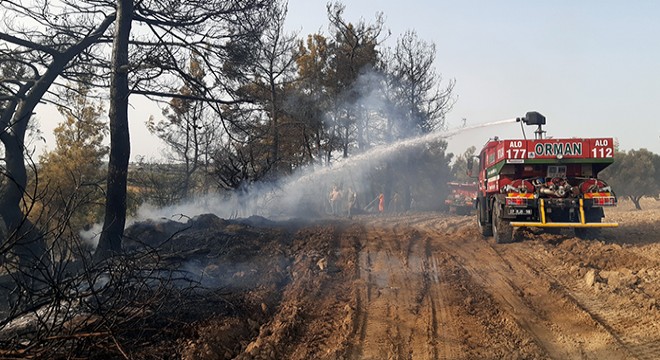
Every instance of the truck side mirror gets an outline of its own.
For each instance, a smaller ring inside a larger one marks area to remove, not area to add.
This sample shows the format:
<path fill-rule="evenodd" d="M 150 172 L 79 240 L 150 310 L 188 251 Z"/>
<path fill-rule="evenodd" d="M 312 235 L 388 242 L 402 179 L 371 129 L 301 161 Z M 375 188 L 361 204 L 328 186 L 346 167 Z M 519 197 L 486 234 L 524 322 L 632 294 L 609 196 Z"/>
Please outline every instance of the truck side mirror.
<path fill-rule="evenodd" d="M 473 162 L 474 164 L 472 156 L 467 159 L 467 175 L 470 177 L 472 177 L 472 174 Z"/>

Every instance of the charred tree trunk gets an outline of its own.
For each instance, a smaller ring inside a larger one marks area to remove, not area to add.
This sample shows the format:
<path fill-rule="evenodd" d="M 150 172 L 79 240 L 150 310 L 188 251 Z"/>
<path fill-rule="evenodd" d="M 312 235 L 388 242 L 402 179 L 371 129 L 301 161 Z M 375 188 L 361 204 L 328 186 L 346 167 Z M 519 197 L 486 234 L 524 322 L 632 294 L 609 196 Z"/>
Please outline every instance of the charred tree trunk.
<path fill-rule="evenodd" d="M 8 242 L 3 244 L 2 248 L 12 251 L 18 258 L 21 272 L 29 282 L 28 286 L 33 287 L 37 279 L 44 279 L 41 275 L 47 270 L 50 264 L 45 241 L 43 234 L 28 220 L 21 207 L 25 195 L 28 181 L 25 159 L 24 142 L 29 120 L 34 109 L 56 77 L 58 72 L 66 63 L 62 58 L 54 60 L 47 72 L 39 79 L 35 73 L 36 81 L 33 85 L 29 83 L 23 85 L 17 94 L 16 98 L 3 111 L 1 122 L 0 139 L 3 144 L 5 152 L 4 160 L 6 171 L 4 175 L 6 179 L 0 191 L 0 216 L 7 230 L 7 239 L 1 239 Z"/>
<path fill-rule="evenodd" d="M 28 219 L 21 209 L 21 205 L 27 182 L 27 173 L 23 155 L 24 155 L 23 147 L 16 138 L 11 137 L 8 141 L 4 142 L 6 154 L 5 159 L 8 178 L 5 182 L 5 186 L 2 190 L 2 200 L 0 201 L 1 217 L 0 221 L 5 221 L 7 239 L 1 239 L 8 242 L 2 248 L 11 250 L 18 258 L 20 271 L 25 276 L 22 280 L 27 288 L 32 289 L 44 279 L 44 275 L 50 267 L 50 263 L 46 244 L 43 234 Z"/>
<path fill-rule="evenodd" d="M 269 79 L 269 86 L 271 101 L 270 108 L 272 139 L 273 143 L 272 144 L 271 157 L 272 155 L 271 165 L 274 168 L 276 176 L 280 175 L 281 168 L 279 159 L 280 157 L 279 151 L 280 143 L 278 118 L 277 91 L 275 80 L 272 76 Z"/>
<path fill-rule="evenodd" d="M 6 173 L 2 175 L 6 177 L 0 192 L 0 214 L 4 220 L 8 229 L 8 233 L 11 233 L 20 222 L 23 217 L 20 207 L 20 203 L 27 185 L 27 173 L 23 155 L 24 155 L 22 141 L 17 137 L 17 133 L 13 131 L 8 131 L 9 123 L 13 123 L 13 127 L 19 126 L 15 120 L 21 115 L 17 112 L 21 111 L 16 109 L 16 102 L 14 102 L 11 108 L 4 109 L 3 124 L 2 130 L 0 130 L 0 138 L 3 144 L 5 152 L 4 160 Z M 15 110 L 13 119 L 10 115 L 9 112 Z M 21 120 L 27 122 L 27 119 Z"/>
<path fill-rule="evenodd" d="M 126 217 L 127 176 L 130 153 L 130 142 L 128 122 L 128 98 L 129 94 L 128 73 L 128 49 L 133 10 L 133 0 L 118 0 L 117 5 L 117 19 L 116 32 L 114 37 L 111 69 L 112 73 L 109 116 L 110 124 L 110 154 L 109 158 L 105 212 L 103 229 L 95 255 L 96 260 L 102 260 L 120 252 Z"/>
<path fill-rule="evenodd" d="M 344 135 L 342 147 L 343 149 L 343 158 L 348 158 L 349 138 L 349 128 L 348 121 L 345 125 L 344 123 Z"/>
<path fill-rule="evenodd" d="M 643 196 L 636 196 L 630 195 L 629 197 L 631 201 L 632 201 L 635 206 L 636 210 L 642 210 L 641 206 L 640 201 L 642 197 Z"/>
<path fill-rule="evenodd" d="M 29 122 L 34 110 L 55 80 L 71 60 L 99 39 L 115 19 L 114 14 L 110 14 L 104 20 L 94 31 L 63 52 L 46 48 L 39 44 L 21 40 L 4 34 L 0 37 L 4 40 L 26 47 L 45 51 L 53 56 L 53 61 L 49 64 L 45 73 L 41 76 L 35 71 L 33 82 L 29 81 L 23 84 L 10 103 L 4 108 L 0 117 L 0 136 L 5 152 L 6 180 L 0 190 L 0 215 L 6 226 L 8 239 L 3 239 L 11 242 L 2 249 L 11 249 L 19 258 L 19 265 L 30 278 L 35 279 L 39 277 L 34 273 L 44 271 L 50 264 L 45 241 L 42 233 L 27 218 L 21 208 L 27 186 L 27 171 L 25 163 L 25 136 Z"/>

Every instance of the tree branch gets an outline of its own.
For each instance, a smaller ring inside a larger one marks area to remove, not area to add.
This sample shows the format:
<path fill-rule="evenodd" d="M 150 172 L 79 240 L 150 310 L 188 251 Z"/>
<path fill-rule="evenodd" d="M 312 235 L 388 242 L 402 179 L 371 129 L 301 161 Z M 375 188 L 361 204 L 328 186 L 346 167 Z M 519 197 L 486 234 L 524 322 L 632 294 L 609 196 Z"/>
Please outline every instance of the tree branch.
<path fill-rule="evenodd" d="M 55 57 L 56 56 L 61 55 L 61 53 L 55 49 L 23 39 L 18 38 L 9 34 L 0 31 L 0 39 L 20 46 L 26 47 L 30 49 L 37 50 L 47 53 Z"/>
<path fill-rule="evenodd" d="M 214 103 L 219 104 L 230 105 L 244 103 L 251 103 L 251 101 L 245 100 L 223 100 L 197 96 L 191 95 L 186 95 L 178 93 L 162 92 L 157 91 L 137 90 L 132 90 L 131 94 L 150 96 L 172 98 L 176 98 L 190 100 L 201 101 L 209 103 Z"/>

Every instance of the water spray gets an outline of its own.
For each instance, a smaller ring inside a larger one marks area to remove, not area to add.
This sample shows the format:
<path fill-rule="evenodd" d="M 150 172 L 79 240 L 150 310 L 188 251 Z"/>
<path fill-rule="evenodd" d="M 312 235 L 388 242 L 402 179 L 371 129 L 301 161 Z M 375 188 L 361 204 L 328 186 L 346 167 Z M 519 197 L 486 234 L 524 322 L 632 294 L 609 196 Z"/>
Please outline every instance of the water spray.
<path fill-rule="evenodd" d="M 379 163 L 398 154 L 413 150 L 426 144 L 449 138 L 458 134 L 476 129 L 516 122 L 516 118 L 512 118 L 469 126 L 447 131 L 439 131 L 423 135 L 415 138 L 405 139 L 389 144 L 381 145 L 364 152 L 336 162 L 330 166 L 311 166 L 303 169 L 276 184 L 255 184 L 246 193 L 233 195 L 229 198 L 217 196 L 208 196 L 174 206 L 160 209 L 147 206 L 140 209 L 137 220 L 165 218 L 172 219 L 181 214 L 190 217 L 206 213 L 212 213 L 222 218 L 247 217 L 254 215 L 269 217 L 285 217 L 300 211 L 300 204 L 310 197 L 325 199 L 325 189 L 323 184 L 327 184 L 334 179 L 346 179 L 350 178 L 352 183 L 368 183 L 367 176 L 373 169 L 375 164 Z"/>
<path fill-rule="evenodd" d="M 448 138 L 462 132 L 492 126 L 511 123 L 519 121 L 519 118 L 513 118 L 511 119 L 501 120 L 464 127 L 459 128 L 446 133 L 445 132 L 445 137 Z"/>

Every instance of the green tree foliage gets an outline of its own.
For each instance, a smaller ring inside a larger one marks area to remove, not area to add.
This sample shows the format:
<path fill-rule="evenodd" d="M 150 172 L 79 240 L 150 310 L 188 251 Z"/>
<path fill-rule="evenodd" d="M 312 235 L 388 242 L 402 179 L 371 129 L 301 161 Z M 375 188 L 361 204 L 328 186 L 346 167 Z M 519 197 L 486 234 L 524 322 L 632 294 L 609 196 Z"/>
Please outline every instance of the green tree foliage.
<path fill-rule="evenodd" d="M 364 151 L 374 146 L 432 131 L 444 125 L 444 117 L 453 103 L 453 80 L 445 88 L 440 87 L 442 78 L 435 72 L 435 45 L 424 42 L 412 31 L 406 32 L 399 40 L 395 49 L 390 50 L 381 46 L 384 37 L 384 16 L 378 13 L 373 24 L 361 21 L 356 24 L 348 22 L 344 17 L 345 6 L 340 3 L 330 3 L 327 8 L 330 25 L 330 37 L 319 34 L 310 35 L 305 42 L 300 42 L 297 61 L 298 69 L 298 79 L 294 92 L 299 111 L 291 114 L 300 122 L 306 125 L 305 135 L 308 152 L 320 162 L 330 163 L 334 155 L 346 156 Z"/>
<path fill-rule="evenodd" d="M 91 89 L 82 86 L 76 90 L 69 90 L 70 107 L 59 106 L 58 110 L 66 118 L 54 131 L 56 145 L 53 150 L 42 155 L 39 160 L 40 164 L 36 182 L 43 212 L 35 221 L 39 221 L 44 229 L 69 229 L 76 233 L 85 226 L 99 222 L 102 213 L 104 192 L 101 187 L 105 176 L 102 162 L 109 152 L 103 141 L 108 132 L 107 125 L 102 119 L 104 110 L 101 104 L 93 100 Z"/>
<path fill-rule="evenodd" d="M 327 125 L 324 120 L 325 115 L 330 107 L 331 99 L 331 94 L 326 90 L 328 74 L 330 70 L 330 64 L 329 60 L 332 55 L 326 37 L 320 34 L 308 35 L 306 41 L 299 41 L 296 63 L 298 67 L 298 78 L 290 100 L 295 106 L 292 111 L 293 115 L 302 126 L 306 153 L 309 162 L 330 163 L 332 151 L 339 146 L 333 133 L 327 131 Z"/>
<path fill-rule="evenodd" d="M 351 23 L 344 18 L 345 6 L 338 2 L 328 4 L 329 35 L 316 33 L 299 42 L 296 55 L 297 77 L 283 86 L 267 86 L 273 83 L 267 75 L 242 89 L 255 96 L 262 109 L 270 109 L 265 119 L 246 106 L 232 106 L 222 115 L 232 119 L 232 124 L 241 124 L 238 132 L 232 132 L 229 137 L 241 139 L 224 147 L 220 157 L 216 159 L 218 177 L 222 179 L 222 187 L 234 186 L 269 177 L 272 154 L 279 153 L 277 161 L 288 172 L 310 163 L 330 165 L 339 156 L 346 157 L 363 152 L 373 147 L 443 127 L 444 116 L 451 107 L 453 83 L 443 89 L 433 67 L 435 60 L 434 46 L 417 38 L 413 31 L 405 34 L 395 52 L 382 47 L 382 40 L 387 36 L 384 32 L 384 16 L 378 13 L 374 22 Z M 385 193 L 397 192 L 405 204 L 412 196 L 413 180 L 395 179 L 397 164 L 383 164 L 383 178 L 393 178 L 383 184 Z M 261 43 L 268 49 L 273 49 L 273 41 Z M 385 57 L 385 53 L 395 54 L 399 57 Z M 271 101 L 280 98 L 283 104 Z M 270 73 L 262 67 L 261 74 Z"/>
<path fill-rule="evenodd" d="M 412 159 L 414 164 L 407 174 L 409 184 L 411 184 L 412 190 L 411 196 L 414 201 L 416 208 L 422 210 L 440 210 L 444 205 L 444 200 L 447 196 L 448 191 L 446 184 L 450 179 L 451 175 L 450 163 L 453 155 L 446 153 L 447 143 L 444 141 L 437 141 L 425 145 L 418 159 Z"/>
<path fill-rule="evenodd" d="M 442 208 L 444 199 L 447 194 L 447 183 L 450 179 L 450 163 L 452 155 L 446 153 L 447 142 L 439 140 L 416 146 L 394 154 L 384 160 L 381 166 L 376 167 L 371 183 L 372 200 L 382 192 L 388 207 L 395 195 L 399 198 L 398 210 L 438 210 Z"/>
<path fill-rule="evenodd" d="M 327 72 L 326 89 L 331 96 L 330 108 L 325 116 L 331 127 L 331 136 L 339 139 L 343 157 L 348 157 L 350 148 L 354 145 L 359 151 L 363 151 L 369 147 L 367 140 L 369 128 L 367 121 L 369 109 L 368 102 L 363 101 L 377 86 L 366 84 L 362 82 L 364 76 L 368 76 L 375 70 L 380 58 L 380 54 L 377 49 L 384 28 L 384 19 L 382 14 L 377 14 L 375 22 L 371 24 L 361 21 L 356 24 L 350 23 L 344 19 L 345 6 L 341 2 L 327 5 L 327 11 L 333 38 L 329 45 L 332 55 L 329 59 L 329 71 Z"/>
<path fill-rule="evenodd" d="M 636 209 L 641 210 L 640 200 L 644 197 L 657 197 L 660 192 L 660 156 L 642 148 L 643 149 L 618 152 L 615 155 L 615 162 L 603 171 L 601 172 L 600 177 L 607 181 L 617 195 L 628 197 L 635 205 Z"/>
<path fill-rule="evenodd" d="M 451 109 L 454 101 L 451 95 L 456 81 L 450 81 L 446 88 L 439 88 L 442 78 L 436 73 L 434 65 L 436 50 L 435 45 L 418 38 L 416 32 L 409 30 L 398 38 L 396 46 L 386 60 L 385 66 L 389 69 L 389 96 L 399 115 L 403 121 L 390 125 L 390 130 L 393 126 L 398 125 L 397 132 L 405 138 L 411 134 L 427 133 L 437 128 L 443 128 L 446 113 Z"/>
<path fill-rule="evenodd" d="M 179 90 L 180 97 L 173 98 L 163 112 L 164 118 L 158 121 L 151 117 L 147 123 L 148 130 L 162 140 L 167 146 L 165 152 L 168 162 L 161 173 L 168 174 L 169 181 L 163 181 L 161 185 L 147 186 L 158 193 L 167 192 L 170 204 L 190 196 L 194 192 L 208 192 L 209 184 L 207 178 L 210 171 L 210 163 L 218 142 L 220 122 L 213 117 L 207 103 L 196 99 L 203 95 L 196 89 L 186 82 Z M 194 82 L 203 83 L 205 75 L 201 58 L 193 53 L 189 62 L 188 75 Z M 163 198 L 159 196 L 159 204 L 164 205 Z"/>
<path fill-rule="evenodd" d="M 299 136 L 280 136 L 290 130 L 297 131 L 298 125 L 291 122 L 286 112 L 287 108 L 285 101 L 295 74 L 295 57 L 296 41 L 295 34 L 288 34 L 284 32 L 284 24 L 287 12 L 286 5 L 279 4 L 271 9 L 270 22 L 259 41 L 257 60 L 254 64 L 253 85 L 259 96 L 255 97 L 262 103 L 262 111 L 268 115 L 270 126 L 269 133 L 266 139 L 271 145 L 271 151 L 268 162 L 273 165 L 275 173 L 290 173 L 291 169 L 290 163 L 295 161 L 299 152 L 296 146 L 290 143 Z M 281 150 L 287 150 L 284 154 L 280 154 Z"/>
<path fill-rule="evenodd" d="M 335 150 L 345 158 L 351 153 L 364 151 L 373 145 L 368 132 L 375 130 L 374 124 L 369 124 L 369 119 L 375 110 L 365 99 L 380 88 L 379 84 L 369 83 L 369 78 L 377 72 L 376 66 L 380 60 L 379 46 L 384 24 L 382 15 L 378 15 L 373 25 L 362 21 L 356 24 L 346 21 L 344 17 L 345 6 L 339 3 L 333 3 L 326 6 L 330 23 L 330 37 L 319 33 L 309 35 L 306 40 L 299 42 L 296 63 L 298 67 L 298 78 L 290 92 L 290 103 L 295 104 L 290 113 L 293 121 L 300 125 L 296 134 L 304 136 L 301 155 L 310 161 L 327 164 L 331 163 Z"/>
<path fill-rule="evenodd" d="M 454 162 L 451 167 L 451 179 L 458 182 L 475 182 L 476 180 L 478 165 L 476 162 L 478 159 L 474 157 L 476 152 L 476 147 L 471 146 L 462 154 L 456 157 Z M 475 162 L 472 169 L 473 176 L 468 175 L 467 159 L 473 158 Z"/>
<path fill-rule="evenodd" d="M 286 33 L 283 28 L 287 10 L 284 4 L 275 4 L 268 12 L 266 27 L 255 43 L 249 71 L 245 73 L 247 81 L 239 88 L 239 94 L 251 100 L 249 104 L 239 103 L 224 107 L 223 117 L 232 125 L 226 127 L 227 136 L 214 154 L 215 174 L 221 188 L 232 188 L 261 179 L 266 176 L 271 179 L 290 173 L 304 156 L 298 141 L 300 133 L 304 130 L 303 124 L 292 121 L 290 113 L 295 107 L 290 106 L 288 100 L 295 74 L 295 53 L 297 45 L 295 34 Z"/>

